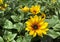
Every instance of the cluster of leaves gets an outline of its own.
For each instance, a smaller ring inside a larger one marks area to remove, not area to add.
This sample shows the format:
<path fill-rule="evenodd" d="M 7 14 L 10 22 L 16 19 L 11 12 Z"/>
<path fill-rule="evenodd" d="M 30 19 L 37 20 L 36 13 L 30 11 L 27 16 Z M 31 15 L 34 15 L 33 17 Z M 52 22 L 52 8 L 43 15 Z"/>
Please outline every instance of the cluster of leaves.
<path fill-rule="evenodd" d="M 51 2 L 53 0 L 5 0 L 3 1 L 9 5 L 6 9 L 5 11 L 0 10 L 0 42 L 36 42 L 32 40 L 34 39 L 34 38 L 33 38 L 30 36 L 29 35 L 25 30 L 25 25 L 26 19 L 27 21 L 30 15 L 31 17 L 31 13 L 28 12 L 26 13 L 19 10 L 21 6 L 26 6 L 31 7 L 33 5 L 40 4 L 41 8 L 41 12 L 43 12 L 47 15 L 46 20 L 49 24 L 48 28 L 49 28 L 48 34 L 47 35 L 54 39 L 56 38 L 60 38 L 60 0 L 57 0 L 55 3 Z M 42 37 L 42 40 L 43 42 L 46 42 L 44 41 L 43 40 L 43 39 Z M 47 37 L 44 39 L 46 40 L 46 38 L 49 38 Z M 38 36 L 39 40 L 40 38 Z M 37 39 L 36 37 L 35 40 L 36 39 Z"/>

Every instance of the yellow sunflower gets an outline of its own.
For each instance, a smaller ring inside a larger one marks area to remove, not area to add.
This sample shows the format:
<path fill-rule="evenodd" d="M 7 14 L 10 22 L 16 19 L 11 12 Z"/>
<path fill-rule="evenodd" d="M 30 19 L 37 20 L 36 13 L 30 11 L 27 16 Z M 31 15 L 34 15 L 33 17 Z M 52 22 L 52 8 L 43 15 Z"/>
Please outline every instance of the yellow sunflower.
<path fill-rule="evenodd" d="M 29 32 L 29 35 L 33 35 L 34 38 L 36 35 L 37 35 L 42 37 L 44 33 L 46 35 L 48 30 L 47 25 L 48 27 L 48 23 L 43 21 L 45 20 L 40 16 L 35 15 L 33 18 L 32 15 L 28 21 L 26 21 L 26 29 L 25 30 Z"/>
<path fill-rule="evenodd" d="M 3 4 L 3 0 L 0 0 L 0 4 Z"/>
<path fill-rule="evenodd" d="M 32 6 L 30 9 L 30 12 L 33 14 L 38 14 L 40 11 L 40 5 L 34 5 L 36 6 Z"/>
<path fill-rule="evenodd" d="M 30 9 L 26 6 L 20 10 L 24 11 L 22 12 L 28 12 L 29 10 Z"/>

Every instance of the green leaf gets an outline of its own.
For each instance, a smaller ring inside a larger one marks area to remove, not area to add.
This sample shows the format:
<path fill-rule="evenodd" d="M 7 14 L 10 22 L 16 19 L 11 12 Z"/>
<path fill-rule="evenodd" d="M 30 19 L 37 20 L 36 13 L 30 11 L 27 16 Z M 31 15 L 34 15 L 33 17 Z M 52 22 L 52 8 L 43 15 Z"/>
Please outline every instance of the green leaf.
<path fill-rule="evenodd" d="M 24 37 L 23 38 L 21 37 L 17 39 L 16 42 L 28 42 L 28 40 Z M 30 42 L 30 39 L 29 41 Z"/>
<path fill-rule="evenodd" d="M 4 11 L 0 11 L 0 17 L 3 17 L 4 15 Z"/>
<path fill-rule="evenodd" d="M 60 23 L 58 24 L 57 24 L 52 28 L 56 31 L 60 31 Z"/>
<path fill-rule="evenodd" d="M 25 33 L 25 39 L 23 39 L 27 41 L 25 42 L 31 42 L 32 37 L 27 33 Z"/>
<path fill-rule="evenodd" d="M 49 30 L 47 35 L 53 38 L 54 39 L 58 37 L 59 35 L 60 37 L 60 33 L 58 32 L 53 31 L 55 30 Z"/>
<path fill-rule="evenodd" d="M 14 40 L 10 41 L 13 42 L 17 42 Z"/>
<path fill-rule="evenodd" d="M 19 22 L 19 23 L 14 24 L 14 29 L 17 29 L 19 33 L 23 28 L 24 27 L 22 23 Z"/>
<path fill-rule="evenodd" d="M 2 24 L 3 26 L 6 19 L 4 18 L 0 18 L 0 27 Z"/>
<path fill-rule="evenodd" d="M 18 15 L 12 15 L 11 18 L 12 18 L 14 22 L 19 22 L 20 20 L 20 16 Z"/>
<path fill-rule="evenodd" d="M 59 20 L 58 17 L 54 15 L 54 17 L 53 15 L 51 19 L 46 19 L 47 23 L 48 21 L 49 26 L 47 27 L 51 28 L 49 27 L 54 27 L 58 22 L 59 24 Z"/>
<path fill-rule="evenodd" d="M 15 41 L 18 42 L 31 42 L 31 38 L 33 37 L 30 37 L 28 33 L 25 33 L 25 36 L 19 36 L 17 40 Z"/>
<path fill-rule="evenodd" d="M 23 42 L 27 42 L 26 38 L 24 37 L 22 41 Z"/>
<path fill-rule="evenodd" d="M 8 41 L 11 41 L 15 39 L 13 38 L 15 38 L 17 34 L 16 33 L 12 34 L 14 33 L 7 31 L 5 31 L 3 38 Z"/>
<path fill-rule="evenodd" d="M 22 42 L 22 37 L 21 36 L 17 38 L 19 39 L 16 40 L 16 42 Z"/>
<path fill-rule="evenodd" d="M 13 29 L 14 27 L 12 22 L 8 20 L 6 20 L 3 27 L 6 29 Z"/>
<path fill-rule="evenodd" d="M 2 37 L 0 37 L 0 42 L 4 42 L 4 41 Z"/>
<path fill-rule="evenodd" d="M 58 11 L 57 10 L 55 11 L 56 15 L 58 15 Z"/>

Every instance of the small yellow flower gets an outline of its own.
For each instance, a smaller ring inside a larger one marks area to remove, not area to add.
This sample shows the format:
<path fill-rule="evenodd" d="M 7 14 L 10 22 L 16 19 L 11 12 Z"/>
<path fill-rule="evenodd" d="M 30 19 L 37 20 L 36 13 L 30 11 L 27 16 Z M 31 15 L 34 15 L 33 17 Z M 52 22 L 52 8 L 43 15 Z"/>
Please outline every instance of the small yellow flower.
<path fill-rule="evenodd" d="M 0 0 L 0 4 L 3 4 L 3 0 Z"/>
<path fill-rule="evenodd" d="M 57 0 L 51 0 L 52 4 L 53 3 L 57 2 Z"/>
<path fill-rule="evenodd" d="M 30 9 L 26 6 L 20 10 L 24 11 L 22 12 L 28 12 L 29 10 Z"/>
<path fill-rule="evenodd" d="M 44 35 L 46 35 L 48 30 L 47 25 L 48 27 L 48 23 L 43 21 L 46 20 L 41 17 L 43 16 L 39 16 L 35 15 L 34 17 L 29 17 L 31 18 L 27 21 L 26 22 L 26 27 L 25 31 L 26 29 L 29 33 L 29 35 L 33 35 L 34 38 L 36 35 L 37 35 L 42 37 L 44 33 Z"/>
<path fill-rule="evenodd" d="M 30 9 L 30 12 L 33 14 L 38 14 L 40 11 L 40 5 L 34 5 L 36 6 L 32 6 Z"/>

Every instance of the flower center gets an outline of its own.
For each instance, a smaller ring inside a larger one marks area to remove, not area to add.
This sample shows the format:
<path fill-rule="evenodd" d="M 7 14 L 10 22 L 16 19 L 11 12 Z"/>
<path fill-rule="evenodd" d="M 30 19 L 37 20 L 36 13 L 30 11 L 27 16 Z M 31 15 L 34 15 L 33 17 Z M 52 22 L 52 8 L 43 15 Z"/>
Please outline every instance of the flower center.
<path fill-rule="evenodd" d="M 36 29 L 34 30 L 38 29 L 38 26 L 37 25 L 33 25 L 33 29 Z"/>
<path fill-rule="evenodd" d="M 36 13 L 35 9 L 33 12 Z"/>

